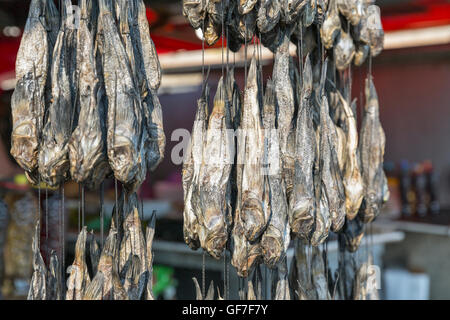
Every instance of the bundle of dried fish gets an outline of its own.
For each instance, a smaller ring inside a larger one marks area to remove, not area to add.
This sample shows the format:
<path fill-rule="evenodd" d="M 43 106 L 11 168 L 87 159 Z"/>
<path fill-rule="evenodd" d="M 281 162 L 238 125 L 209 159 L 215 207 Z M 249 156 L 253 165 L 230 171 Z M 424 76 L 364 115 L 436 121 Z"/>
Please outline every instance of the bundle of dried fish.
<path fill-rule="evenodd" d="M 387 182 L 383 167 L 383 163 L 385 144 L 385 135 L 379 119 L 379 105 L 378 98 L 375 87 L 373 83 L 373 79 L 369 76 L 366 80 L 365 87 L 366 104 L 365 105 L 360 135 L 359 148 L 359 152 L 361 159 L 361 168 L 363 181 L 365 186 L 363 203 L 362 203 L 360 212 L 363 222 L 368 223 L 377 217 L 379 213 L 384 200 L 388 195 L 388 191 L 385 186 Z"/>
<path fill-rule="evenodd" d="M 201 213 L 201 207 L 198 203 L 200 199 L 198 194 L 199 186 L 200 169 L 202 162 L 203 150 L 206 140 L 206 133 L 208 117 L 209 86 L 205 83 L 201 98 L 197 102 L 197 110 L 193 127 L 191 134 L 191 140 L 186 153 L 183 164 L 183 179 L 182 177 L 184 196 L 183 227 L 184 240 L 192 249 L 196 249 L 200 246 L 197 229 L 201 227 L 198 221 L 198 217 Z"/>
<path fill-rule="evenodd" d="M 69 145 L 70 172 L 72 177 L 76 182 L 84 184 L 91 188 L 97 188 L 108 174 L 110 169 L 108 164 L 106 150 L 106 129 L 104 122 L 106 112 L 102 97 L 104 93 L 101 87 L 97 74 L 96 62 L 94 58 L 94 40 L 88 26 L 88 18 L 92 12 L 88 12 L 86 0 L 81 1 L 81 18 L 79 27 L 77 31 L 77 50 L 76 61 L 79 72 L 78 97 L 77 97 L 80 108 L 80 113 L 77 127 L 70 138 Z"/>
<path fill-rule="evenodd" d="M 78 80 L 76 69 L 77 47 L 77 33 L 68 17 L 71 7 L 70 1 L 66 1 L 62 24 L 58 36 L 53 54 L 52 75 L 52 102 L 49 107 L 47 120 L 43 132 L 42 144 L 39 153 L 39 172 L 43 180 L 51 186 L 57 186 L 64 182 L 68 177 L 69 169 L 68 146 L 73 130 L 77 125 L 78 115 L 76 103 Z"/>
<path fill-rule="evenodd" d="M 90 279 L 86 262 L 86 250 L 87 230 L 84 226 L 79 235 L 76 243 L 75 252 L 75 259 L 72 265 L 67 268 L 67 272 L 69 275 L 67 282 L 66 300 L 80 300 L 84 297 L 86 289 L 90 283 Z"/>
<path fill-rule="evenodd" d="M 41 222 L 37 221 L 35 229 L 35 234 L 33 238 L 33 243 L 32 247 L 33 253 L 33 275 L 31 280 L 30 287 L 27 300 L 45 300 L 47 296 L 47 282 L 46 280 L 47 270 L 40 252 L 40 223 Z"/>
<path fill-rule="evenodd" d="M 229 182 L 232 165 L 234 157 L 233 146 L 233 135 L 230 131 L 232 127 L 229 102 L 227 100 L 227 95 L 223 76 L 219 82 L 214 102 L 214 106 L 209 119 L 208 130 L 204 147 L 202 164 L 200 169 L 199 186 L 199 192 L 201 207 L 200 215 L 196 216 L 202 226 L 198 231 L 200 243 L 203 249 L 217 259 L 221 256 L 228 238 L 229 217 L 230 213 L 226 204 L 226 193 L 229 187 Z"/>
<path fill-rule="evenodd" d="M 103 32 L 104 47 L 102 51 L 103 55 L 103 65 L 106 91 L 108 99 L 107 140 L 107 146 L 109 163 L 116 178 L 124 184 L 130 192 L 136 190 L 145 178 L 147 165 L 145 144 L 147 140 L 147 133 L 144 129 L 142 106 L 139 92 L 136 87 L 128 56 L 111 13 L 108 9 L 104 0 L 102 0 L 100 7 L 100 19 Z"/>
<path fill-rule="evenodd" d="M 312 107 L 311 101 L 312 83 L 312 70 L 309 56 L 307 56 L 303 70 L 303 84 L 300 96 L 300 105 L 298 110 L 295 141 L 295 167 L 293 183 L 293 189 L 289 204 L 290 208 L 289 221 L 293 233 L 305 239 L 309 239 L 312 228 L 314 222 L 315 202 L 313 175 L 313 171 L 317 147 L 316 142 L 316 134 L 314 130 L 311 111 Z"/>

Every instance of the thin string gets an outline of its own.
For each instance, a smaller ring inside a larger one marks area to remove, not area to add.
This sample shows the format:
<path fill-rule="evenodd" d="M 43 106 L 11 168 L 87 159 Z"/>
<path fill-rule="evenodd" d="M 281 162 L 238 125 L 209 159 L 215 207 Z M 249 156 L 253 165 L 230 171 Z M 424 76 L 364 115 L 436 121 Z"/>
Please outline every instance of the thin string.
<path fill-rule="evenodd" d="M 78 231 L 80 234 L 81 230 L 81 206 L 82 208 L 81 199 L 82 195 L 81 194 L 81 186 L 79 183 L 78 188 L 78 192 L 79 196 L 78 201 Z"/>
<path fill-rule="evenodd" d="M 118 183 L 117 179 L 114 179 L 115 183 L 115 209 L 116 229 L 119 234 L 119 222 L 118 218 L 119 214 L 118 201 Z"/>

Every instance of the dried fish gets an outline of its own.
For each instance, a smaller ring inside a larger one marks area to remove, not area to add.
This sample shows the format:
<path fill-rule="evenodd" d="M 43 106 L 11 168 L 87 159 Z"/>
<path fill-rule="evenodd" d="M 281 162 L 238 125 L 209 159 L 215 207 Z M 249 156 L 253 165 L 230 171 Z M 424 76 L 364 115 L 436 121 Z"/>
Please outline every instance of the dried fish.
<path fill-rule="evenodd" d="M 240 16 L 241 15 L 245 15 L 249 13 L 249 12 L 253 10 L 258 1 L 256 0 L 239 0 L 239 5 L 238 7 Z"/>
<path fill-rule="evenodd" d="M 261 4 L 258 11 L 257 20 L 257 26 L 260 33 L 266 33 L 274 29 L 274 28 L 278 23 L 280 19 L 281 13 L 281 7 L 280 0 L 261 0 Z"/>
<path fill-rule="evenodd" d="M 309 269 L 310 263 L 310 258 L 307 252 L 308 245 L 297 237 L 294 241 L 294 256 L 292 260 L 289 275 L 289 285 L 292 292 L 292 297 L 298 297 L 299 300 L 312 300 L 316 299 L 316 293 L 313 286 L 311 275 L 311 270 Z"/>
<path fill-rule="evenodd" d="M 226 202 L 226 193 L 228 188 L 232 165 L 234 157 L 232 127 L 230 109 L 223 77 L 220 78 L 214 102 L 214 106 L 211 114 L 209 118 L 208 130 L 203 151 L 203 161 L 200 169 L 199 186 L 199 192 L 201 207 L 200 215 L 196 216 L 202 226 L 198 231 L 201 246 L 212 256 L 217 259 L 221 256 L 228 238 L 228 210 Z"/>
<path fill-rule="evenodd" d="M 260 39 L 262 44 L 269 49 L 272 53 L 276 53 L 278 47 L 282 39 L 283 34 L 280 31 L 280 27 L 278 23 L 272 30 L 271 30 L 265 33 L 262 33 Z"/>
<path fill-rule="evenodd" d="M 153 258 L 152 247 L 155 230 L 156 211 L 153 211 L 152 215 L 148 223 L 146 231 L 146 266 L 148 274 L 148 278 L 146 288 L 146 300 L 154 300 L 152 285 L 153 285 Z"/>
<path fill-rule="evenodd" d="M 341 229 L 345 219 L 345 195 L 344 186 L 342 180 L 342 175 L 339 166 L 337 151 L 338 138 L 335 126 L 330 116 L 327 96 L 323 92 L 326 74 L 326 68 L 328 60 L 326 60 L 322 69 L 321 90 L 315 94 L 320 94 L 323 96 L 317 98 L 320 103 L 320 168 L 321 178 L 323 185 L 323 190 L 325 193 L 328 204 L 330 215 L 332 221 L 331 230 L 335 232 Z"/>
<path fill-rule="evenodd" d="M 52 102 L 49 108 L 47 121 L 44 127 L 42 142 L 39 153 L 39 172 L 43 180 L 51 186 L 57 186 L 64 182 L 69 176 L 69 170 L 68 145 L 73 129 L 77 126 L 78 114 L 76 106 L 77 87 L 78 79 L 76 70 L 76 38 L 77 32 L 73 27 L 67 17 L 71 6 L 71 2 L 66 0 L 64 18 L 58 36 L 53 54 L 52 76 Z"/>
<path fill-rule="evenodd" d="M 355 100 L 352 104 L 355 108 L 351 108 L 339 92 L 338 93 L 345 115 L 346 141 L 347 141 L 346 148 L 346 155 L 345 167 L 343 173 L 343 181 L 346 199 L 345 201 L 347 218 L 352 220 L 357 214 L 362 202 L 364 190 L 364 184 L 362 179 L 358 153 L 358 136 L 356 119 L 353 112 L 356 108 L 356 104 Z"/>
<path fill-rule="evenodd" d="M 207 44 L 210 46 L 214 45 L 219 39 L 220 38 L 221 30 L 219 30 L 219 27 L 215 24 L 214 23 L 209 14 L 206 18 L 205 22 L 204 39 L 205 39 Z"/>
<path fill-rule="evenodd" d="M 341 31 L 341 24 L 337 7 L 337 0 L 330 0 L 329 8 L 326 14 L 325 19 L 323 23 L 320 28 L 320 32 L 321 38 L 323 44 L 326 49 L 330 49 L 333 45 L 335 40 L 339 35 Z"/>
<path fill-rule="evenodd" d="M 340 35 L 334 47 L 333 53 L 334 57 L 334 62 L 337 69 L 341 71 L 346 69 L 350 64 L 355 54 L 355 48 L 353 40 L 349 34 L 343 30 L 341 30 Z"/>
<path fill-rule="evenodd" d="M 45 300 L 47 296 L 47 284 L 46 280 L 47 270 L 40 252 L 40 221 L 38 220 L 36 224 L 35 230 L 35 234 L 33 238 L 32 251 L 33 249 L 33 275 L 31 280 L 27 300 Z"/>
<path fill-rule="evenodd" d="M 277 268 L 274 272 L 275 277 L 273 277 L 272 296 L 274 300 L 291 300 L 290 293 L 288 278 L 288 274 L 287 259 L 285 256 L 281 261 Z"/>
<path fill-rule="evenodd" d="M 356 45 L 356 49 L 354 58 L 354 62 L 355 66 L 361 66 L 367 58 L 369 56 L 370 48 L 367 44 L 361 43 L 357 43 Z"/>
<path fill-rule="evenodd" d="M 303 13 L 302 25 L 305 27 L 308 27 L 312 25 L 315 19 L 317 10 L 316 4 L 316 0 L 307 0 L 305 6 Z"/>
<path fill-rule="evenodd" d="M 243 164 L 242 173 L 241 203 L 240 214 L 242 221 L 245 236 L 248 241 L 254 241 L 261 235 L 267 224 L 269 218 L 262 202 L 264 189 L 264 171 L 263 167 L 264 155 L 264 134 L 261 121 L 259 99 L 259 89 L 257 75 L 256 59 L 253 57 L 251 62 L 246 86 L 245 90 L 240 131 L 238 138 L 238 163 Z"/>
<path fill-rule="evenodd" d="M 102 123 L 105 113 L 105 106 L 101 103 L 104 92 L 101 88 L 97 74 L 96 62 L 94 56 L 94 39 L 88 27 L 88 18 L 90 14 L 88 11 L 86 0 L 81 1 L 81 16 L 80 23 L 77 33 L 77 45 L 76 62 L 79 73 L 78 95 L 80 110 L 78 125 L 72 134 L 68 144 L 70 164 L 70 172 L 73 179 L 77 182 L 88 186 L 89 188 L 96 189 L 109 173 L 110 169 L 107 159 L 106 146 L 106 128 Z"/>
<path fill-rule="evenodd" d="M 240 15 L 239 17 L 238 28 L 238 33 L 243 42 L 245 42 L 245 40 L 248 44 L 252 39 L 255 33 L 256 29 L 256 25 L 257 15 L 258 12 L 255 7 L 255 9 L 244 15 Z"/>
<path fill-rule="evenodd" d="M 321 253 L 318 247 L 312 247 L 312 284 L 318 300 L 332 300 L 329 292 L 328 287 L 327 279 L 325 275 L 325 268 L 323 258 Z"/>
<path fill-rule="evenodd" d="M 379 103 L 372 77 L 366 78 L 365 89 L 366 102 L 364 110 L 360 134 L 359 148 L 359 152 L 361 159 L 361 165 L 362 177 L 365 185 L 364 198 L 360 211 L 360 214 L 364 223 L 368 223 L 377 217 L 381 208 L 385 194 L 385 174 L 383 168 L 383 163 L 385 144 L 386 140 L 384 132 L 379 119 Z"/>
<path fill-rule="evenodd" d="M 32 0 L 30 6 L 29 13 L 21 41 L 16 60 L 16 74 L 17 84 L 11 99 L 12 119 L 13 125 L 11 139 L 11 153 L 21 167 L 25 170 L 31 172 L 37 168 L 38 164 L 38 153 L 41 133 L 43 125 L 45 110 L 47 80 L 50 66 L 51 48 L 44 16 L 45 12 L 44 2 L 41 0 Z"/>
<path fill-rule="evenodd" d="M 94 235 L 93 231 L 90 232 L 89 242 L 89 246 L 90 258 L 92 270 L 92 274 L 96 275 L 98 268 L 98 266 L 101 254 L 101 251 L 98 245 Z"/>
<path fill-rule="evenodd" d="M 117 231 L 114 226 L 112 226 L 106 239 L 100 258 L 98 265 L 98 271 L 90 283 L 86 288 L 85 294 L 82 300 L 111 300 L 113 295 L 112 289 L 113 285 L 113 266 L 117 263 L 112 261 L 117 254 Z"/>
<path fill-rule="evenodd" d="M 364 14 L 364 0 L 337 0 L 337 5 L 339 9 L 339 12 L 353 25 L 357 25 L 360 21 Z"/>
<path fill-rule="evenodd" d="M 229 6 L 229 0 L 208 0 L 207 9 L 208 17 L 212 20 L 213 24 L 217 27 L 218 33 L 219 34 L 223 33 L 222 32 L 222 21 L 223 23 L 226 16 L 225 16 Z M 251 0 L 249 1 L 253 1 L 255 0 Z"/>
<path fill-rule="evenodd" d="M 61 287 L 61 277 L 60 266 L 56 252 L 53 249 L 50 255 L 50 262 L 48 271 L 47 276 L 47 295 L 46 300 L 62 300 Z"/>
<path fill-rule="evenodd" d="M 373 257 L 369 253 L 368 261 L 363 263 L 358 270 L 355 277 L 354 292 L 354 300 L 379 300 L 378 290 L 376 281 L 377 281 L 375 270 L 373 268 Z"/>
<path fill-rule="evenodd" d="M 194 29 L 199 29 L 202 25 L 202 23 L 206 16 L 206 10 L 209 0 L 183 0 L 183 14 L 188 20 L 191 25 Z"/>
<path fill-rule="evenodd" d="M 86 255 L 85 257 L 86 250 L 87 228 L 83 226 L 83 228 L 79 235 L 76 243 L 75 252 L 75 258 L 73 264 L 67 268 L 67 272 L 69 276 L 67 281 L 68 289 L 66 293 L 66 300 L 81 300 L 84 296 L 86 289 L 90 283 L 90 279 L 86 262 Z"/>
<path fill-rule="evenodd" d="M 276 266 L 280 260 L 285 254 L 290 241 L 290 229 L 288 221 L 288 206 L 286 198 L 284 180 L 282 179 L 280 163 L 280 150 L 277 132 L 275 126 L 276 120 L 275 99 L 273 85 L 272 81 L 268 80 L 264 99 L 263 120 L 265 135 L 265 144 L 264 148 L 265 152 L 264 159 L 264 163 L 267 167 L 266 178 L 268 185 L 265 189 L 269 196 L 269 200 L 264 209 L 269 211 L 270 219 L 266 230 L 265 230 L 261 240 L 261 245 L 265 264 L 272 268 Z"/>
<path fill-rule="evenodd" d="M 370 52 L 371 56 L 374 57 L 378 55 L 383 49 L 384 45 L 384 32 L 381 21 L 380 12 L 380 8 L 375 5 L 370 5 L 367 9 L 366 18 L 366 22 L 365 27 L 367 28 L 368 38 L 369 36 Z M 364 33 L 364 31 L 361 32 Z"/>
<path fill-rule="evenodd" d="M 305 239 L 309 239 L 314 221 L 315 203 L 313 172 L 316 154 L 316 134 L 314 130 L 313 121 L 311 112 L 312 106 L 311 100 L 312 86 L 312 70 L 309 56 L 307 56 L 303 70 L 303 86 L 301 91 L 300 104 L 297 119 L 295 139 L 295 166 L 293 182 L 293 189 L 289 205 L 290 210 L 289 221 L 293 233 Z"/>
<path fill-rule="evenodd" d="M 191 136 L 191 141 L 186 152 L 186 156 L 183 165 L 183 179 L 184 203 L 185 205 L 183 213 L 183 232 L 185 242 L 193 249 L 197 249 L 200 245 L 198 237 L 198 230 L 199 226 L 198 217 L 201 213 L 201 207 L 196 204 L 199 200 L 198 193 L 200 172 L 200 168 L 202 163 L 203 150 L 206 140 L 206 134 L 208 115 L 209 87 L 205 82 L 203 89 L 202 96 L 197 102 L 197 110 Z"/>
<path fill-rule="evenodd" d="M 111 13 L 107 8 L 104 0 L 102 0 L 100 8 L 100 18 L 104 41 L 103 56 L 103 63 L 106 91 L 109 105 L 108 116 L 107 146 L 109 163 L 117 180 L 124 183 L 129 192 L 133 192 L 142 182 L 146 175 L 146 165 L 145 143 L 147 139 L 143 124 L 142 106 L 139 94 L 135 85 L 133 75 L 126 50 L 123 44 Z M 120 69 L 120 76 L 116 73 Z"/>
<path fill-rule="evenodd" d="M 131 262 L 129 267 L 126 272 L 123 287 L 128 294 L 129 300 L 140 300 L 143 294 L 146 287 L 147 282 L 148 272 L 146 271 L 142 272 L 141 270 L 146 267 L 142 261 L 137 255 L 133 255 L 130 260 Z M 113 287 L 114 289 L 114 282 Z"/>

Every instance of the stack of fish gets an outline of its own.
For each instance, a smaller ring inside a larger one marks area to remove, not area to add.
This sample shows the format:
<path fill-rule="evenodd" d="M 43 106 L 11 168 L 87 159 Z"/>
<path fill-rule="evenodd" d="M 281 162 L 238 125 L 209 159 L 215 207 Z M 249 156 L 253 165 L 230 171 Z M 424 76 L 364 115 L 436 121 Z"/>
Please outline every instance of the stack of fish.
<path fill-rule="evenodd" d="M 385 138 L 379 118 L 379 103 L 372 76 L 368 74 L 365 85 L 365 102 L 362 123 L 358 136 L 356 113 L 356 101 L 351 102 L 351 63 L 360 66 L 366 58 L 378 55 L 383 47 L 384 32 L 381 25 L 379 8 L 370 1 L 360 0 L 298 1 L 282 0 L 192 0 L 183 2 L 183 13 L 194 28 L 202 28 L 205 40 L 210 45 L 217 41 L 221 33 L 227 36 L 227 45 L 230 50 L 237 51 L 257 35 L 262 44 L 275 53 L 272 80 L 268 80 L 263 92 L 261 73 L 254 54 L 249 67 L 242 101 L 232 72 L 228 71 L 226 77 L 220 80 L 212 114 L 208 117 L 208 90 L 206 84 L 198 104 L 196 119 L 192 132 L 193 139 L 183 167 L 183 185 L 185 193 L 184 228 L 185 241 L 193 249 L 202 248 L 217 259 L 222 256 L 225 249 L 229 250 L 232 258 L 231 262 L 240 277 L 247 277 L 261 262 L 277 270 L 274 297 L 282 299 L 289 297 L 288 277 L 285 256 L 291 239 L 298 240 L 296 280 L 291 285 L 305 285 L 289 294 L 305 298 L 325 298 L 333 296 L 326 285 L 300 282 L 305 275 L 300 269 L 301 252 L 310 245 L 315 248 L 325 242 L 331 232 L 337 233 L 348 252 L 356 252 L 363 235 L 364 225 L 377 217 L 383 204 L 389 197 L 383 166 Z M 298 67 L 289 53 L 291 42 L 297 45 Z M 229 127 L 237 131 L 235 145 L 231 134 Z M 307 293 L 309 287 L 324 292 Z"/>
<path fill-rule="evenodd" d="M 75 258 L 72 264 L 67 269 L 68 278 L 65 285 L 62 278 L 60 262 L 56 253 L 52 250 L 48 267 L 46 266 L 41 254 L 39 241 L 40 237 L 40 222 L 37 223 L 33 244 L 33 272 L 28 299 L 33 300 L 143 300 L 154 300 L 152 289 L 152 268 L 153 262 L 152 245 L 155 232 L 155 211 L 148 224 L 144 236 L 140 218 L 143 209 L 139 207 L 136 194 L 123 194 L 113 213 L 111 228 L 102 249 L 98 244 L 92 231 L 89 234 L 84 226 L 78 237 L 75 249 Z"/>
<path fill-rule="evenodd" d="M 157 94 L 161 79 L 161 69 L 154 45 L 150 36 L 144 0 L 79 0 L 79 16 L 73 14 L 72 2 L 68 0 L 61 1 L 60 13 L 52 0 L 32 0 L 16 63 L 17 84 L 12 99 L 13 132 L 11 153 L 23 169 L 32 185 L 43 182 L 52 187 L 58 187 L 71 178 L 84 187 L 95 189 L 111 174 L 122 183 L 125 189 L 115 214 L 116 218 L 102 251 L 90 235 L 90 267 L 86 263 L 86 227 L 82 230 L 77 242 L 75 262 L 69 267 L 68 287 L 66 292 L 57 255 L 53 251 L 46 267 L 40 252 L 39 236 L 40 224 L 36 225 L 36 234 L 33 243 L 33 260 L 34 272 L 29 295 L 30 299 L 129 299 L 152 299 L 151 284 L 151 249 L 155 226 L 149 225 L 145 238 L 142 232 L 136 191 L 145 179 L 148 170 L 155 170 L 163 158 L 165 143 L 161 106 Z"/>
<path fill-rule="evenodd" d="M 79 16 L 74 15 L 71 0 L 63 0 L 60 16 L 53 0 L 32 0 L 16 63 L 17 84 L 12 99 L 12 110 L 13 124 L 11 153 L 26 172 L 28 178 L 33 185 L 42 181 L 53 187 L 58 187 L 70 178 L 86 187 L 95 189 L 112 173 L 117 180 L 123 183 L 129 193 L 137 190 L 145 178 L 148 170 L 154 170 L 163 159 L 165 140 L 162 121 L 162 112 L 157 93 L 160 84 L 161 70 L 155 48 L 150 36 L 144 1 L 79 0 Z"/>

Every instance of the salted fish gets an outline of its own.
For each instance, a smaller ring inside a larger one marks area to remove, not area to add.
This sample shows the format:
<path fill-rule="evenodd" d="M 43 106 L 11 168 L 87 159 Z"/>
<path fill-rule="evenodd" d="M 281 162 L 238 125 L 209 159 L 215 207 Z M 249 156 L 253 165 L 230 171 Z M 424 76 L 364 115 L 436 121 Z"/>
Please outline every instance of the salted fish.
<path fill-rule="evenodd" d="M 273 278 L 272 291 L 273 289 L 272 295 L 273 300 L 291 300 L 290 293 L 289 283 L 288 278 L 288 272 L 287 259 L 285 256 L 281 261 L 276 270 L 273 271 L 275 276 Z"/>
<path fill-rule="evenodd" d="M 339 12 L 353 25 L 357 25 L 359 23 L 363 16 L 365 12 L 365 7 L 364 0 L 337 0 L 337 7 L 339 8 Z"/>
<path fill-rule="evenodd" d="M 281 13 L 281 5 L 279 0 L 262 0 L 258 10 L 257 21 L 257 26 L 260 33 L 266 33 L 272 30 L 278 23 L 280 19 Z"/>
<path fill-rule="evenodd" d="M 330 49 L 334 44 L 335 39 L 338 37 L 341 31 L 341 22 L 339 17 L 339 13 L 337 7 L 337 0 L 330 0 L 329 7 L 327 12 L 325 16 L 325 19 L 323 23 L 320 27 L 320 33 L 321 39 L 323 44 L 326 49 Z"/>
<path fill-rule="evenodd" d="M 58 260 L 58 256 L 54 250 L 50 254 L 50 260 L 49 267 L 47 271 L 47 293 L 46 300 L 62 300 L 63 296 L 61 292 L 61 273 L 60 264 Z"/>
<path fill-rule="evenodd" d="M 67 272 L 69 275 L 67 282 L 68 288 L 66 294 L 66 300 L 80 300 L 84 297 L 86 289 L 90 283 L 90 279 L 86 262 L 86 252 L 87 228 L 83 226 L 83 228 L 79 235 L 76 243 L 75 252 L 75 257 L 74 261 L 71 266 L 67 267 Z"/>
<path fill-rule="evenodd" d="M 47 296 L 47 282 L 46 280 L 47 270 L 42 257 L 40 250 L 40 221 L 37 221 L 35 228 L 35 234 L 33 238 L 32 250 L 33 252 L 33 273 L 31 281 L 27 299 L 30 300 L 45 300 Z"/>
<path fill-rule="evenodd" d="M 146 300 L 154 300 L 153 289 L 152 287 L 153 283 L 153 256 L 152 247 L 155 231 L 156 211 L 153 211 L 152 215 L 148 223 L 146 231 L 146 267 L 148 274 L 148 278 L 146 288 Z"/>
<path fill-rule="evenodd" d="M 206 9 L 208 4 L 208 0 L 183 0 L 182 4 L 183 6 L 183 14 L 188 20 L 192 27 L 192 28 L 197 29 L 201 27 L 204 20 L 206 16 Z"/>
<path fill-rule="evenodd" d="M 107 158 L 106 145 L 106 128 L 103 122 L 105 118 L 105 106 L 102 102 L 102 96 L 104 92 L 101 87 L 97 74 L 96 62 L 94 56 L 94 40 L 88 26 L 88 19 L 91 13 L 87 7 L 87 0 L 81 1 L 81 16 L 80 23 L 77 33 L 77 46 L 76 61 L 79 72 L 79 79 L 77 101 L 80 107 L 80 111 L 78 124 L 71 136 L 68 147 L 69 149 L 70 171 L 72 178 L 77 182 L 87 186 L 89 188 L 96 189 L 109 173 L 110 170 Z"/>
<path fill-rule="evenodd" d="M 227 100 L 226 86 L 223 77 L 219 81 L 212 111 L 209 117 L 208 130 L 206 135 L 206 139 L 203 151 L 203 161 L 200 169 L 199 186 L 199 197 L 202 208 L 198 216 L 199 222 L 202 227 L 198 230 L 201 247 L 205 250 L 212 256 L 217 259 L 221 256 L 228 238 L 228 222 L 229 220 L 227 216 L 231 214 L 228 210 L 226 198 L 226 194 L 229 187 L 232 165 L 234 157 L 233 144 L 234 136 L 232 130 L 230 106 Z"/>
<path fill-rule="evenodd" d="M 355 46 L 353 40 L 348 32 L 341 30 L 341 31 L 336 43 L 333 48 L 334 62 L 337 69 L 341 71 L 346 69 L 351 63 L 355 54 Z"/>

